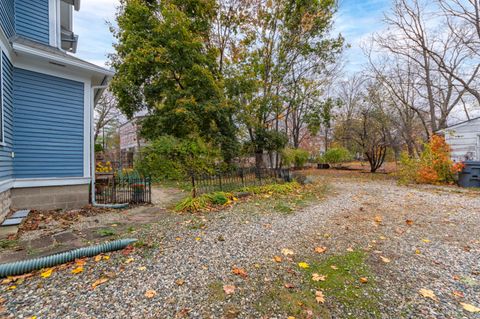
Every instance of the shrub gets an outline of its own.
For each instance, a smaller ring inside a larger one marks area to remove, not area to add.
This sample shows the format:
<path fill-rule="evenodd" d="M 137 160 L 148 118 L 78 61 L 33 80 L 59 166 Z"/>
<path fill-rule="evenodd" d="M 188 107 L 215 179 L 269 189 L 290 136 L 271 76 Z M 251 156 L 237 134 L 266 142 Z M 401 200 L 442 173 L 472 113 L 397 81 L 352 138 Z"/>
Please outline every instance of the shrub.
<path fill-rule="evenodd" d="M 310 156 L 309 152 L 306 150 L 298 148 L 298 149 L 287 148 L 282 151 L 282 154 L 283 164 L 287 166 L 291 166 L 293 164 L 296 168 L 300 168 L 302 167 L 307 163 Z"/>
<path fill-rule="evenodd" d="M 199 138 L 180 139 L 172 136 L 162 136 L 155 140 L 148 146 L 146 146 L 142 153 L 142 159 L 136 162 L 136 168 L 141 174 L 151 176 L 157 180 L 179 180 L 183 179 L 191 173 L 204 172 L 208 172 L 214 167 L 219 155 L 218 149 L 216 149 Z"/>
<path fill-rule="evenodd" d="M 181 212 L 188 212 L 193 213 L 197 212 L 216 206 L 222 206 L 230 204 L 235 199 L 232 193 L 218 192 L 214 192 L 216 193 L 203 194 L 199 196 L 195 197 L 190 196 L 186 198 L 180 202 L 175 206 L 175 210 Z"/>
<path fill-rule="evenodd" d="M 352 155 L 350 153 L 347 149 L 342 147 L 337 147 L 339 148 L 332 148 L 326 151 L 320 158 L 320 162 L 326 163 L 331 165 L 334 166 L 337 164 L 349 161 L 352 159 Z"/>
<path fill-rule="evenodd" d="M 414 182 L 419 183 L 430 184 L 451 183 L 455 181 L 455 175 L 464 168 L 462 163 L 454 163 L 450 158 L 450 148 L 443 137 L 436 135 L 431 137 L 429 143 L 424 144 L 424 150 L 418 159 L 409 158 L 407 154 L 402 154 L 399 173 L 400 177 L 400 182 L 405 183 L 409 183 Z"/>
<path fill-rule="evenodd" d="M 288 182 L 290 183 L 278 184 L 272 184 L 260 186 L 256 186 L 246 187 L 242 189 L 241 190 L 241 191 L 250 193 L 255 194 L 286 194 L 290 193 L 299 188 L 300 188 L 300 184 L 296 182 Z"/>

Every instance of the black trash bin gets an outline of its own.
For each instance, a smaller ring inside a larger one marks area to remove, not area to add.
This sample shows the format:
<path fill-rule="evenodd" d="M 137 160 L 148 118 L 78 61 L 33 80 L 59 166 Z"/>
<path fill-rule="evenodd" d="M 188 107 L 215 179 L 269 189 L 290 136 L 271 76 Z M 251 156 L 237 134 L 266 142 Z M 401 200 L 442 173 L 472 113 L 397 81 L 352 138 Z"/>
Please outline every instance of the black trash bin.
<path fill-rule="evenodd" d="M 459 174 L 458 185 L 462 187 L 480 187 L 480 161 L 465 161 L 464 163 L 465 167 L 464 168 Z"/>

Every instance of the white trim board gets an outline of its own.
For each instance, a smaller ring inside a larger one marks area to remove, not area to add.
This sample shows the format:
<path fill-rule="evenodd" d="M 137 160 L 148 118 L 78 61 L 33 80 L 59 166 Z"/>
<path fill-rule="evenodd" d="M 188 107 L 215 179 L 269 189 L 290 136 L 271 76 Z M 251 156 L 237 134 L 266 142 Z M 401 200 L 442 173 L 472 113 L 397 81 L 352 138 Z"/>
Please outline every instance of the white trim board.
<path fill-rule="evenodd" d="M 91 81 L 84 82 L 84 130 L 83 159 L 83 177 L 91 177 L 91 153 L 91 136 L 93 128 L 93 108 L 91 104 Z"/>

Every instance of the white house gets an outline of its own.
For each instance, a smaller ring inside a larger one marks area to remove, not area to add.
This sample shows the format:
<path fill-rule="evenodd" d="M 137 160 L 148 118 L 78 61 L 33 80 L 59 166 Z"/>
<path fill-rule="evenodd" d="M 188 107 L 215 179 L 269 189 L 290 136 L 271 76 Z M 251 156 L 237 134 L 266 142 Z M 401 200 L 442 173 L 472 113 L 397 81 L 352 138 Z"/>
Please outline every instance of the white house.
<path fill-rule="evenodd" d="M 439 133 L 444 135 L 447 142 L 451 148 L 451 154 L 452 160 L 456 161 L 456 162 L 468 160 L 476 161 L 480 161 L 480 117 L 479 117 L 453 125 L 444 129 L 439 131 Z"/>

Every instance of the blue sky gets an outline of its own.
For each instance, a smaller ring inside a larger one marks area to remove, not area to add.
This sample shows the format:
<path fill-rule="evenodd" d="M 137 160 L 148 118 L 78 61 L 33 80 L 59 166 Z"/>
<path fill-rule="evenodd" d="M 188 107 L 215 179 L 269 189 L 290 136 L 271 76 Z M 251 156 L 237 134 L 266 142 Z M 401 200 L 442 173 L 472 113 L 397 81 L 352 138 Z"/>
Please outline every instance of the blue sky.
<path fill-rule="evenodd" d="M 113 39 L 108 27 L 107 21 L 114 21 L 115 11 L 118 4 L 118 0 L 83 0 L 81 4 L 81 10 L 74 15 L 74 27 L 75 33 L 79 35 L 79 42 L 77 54 L 78 57 L 99 65 L 103 66 L 107 60 L 107 54 L 113 52 L 112 45 Z M 352 71 L 359 70 L 365 61 L 361 50 L 359 44 L 373 32 L 380 30 L 382 25 L 383 12 L 389 8 L 390 4 L 390 0 L 340 0 L 340 9 L 335 20 L 336 32 L 341 32 L 348 42 L 352 47 L 347 51 L 346 56 L 347 70 Z"/>

